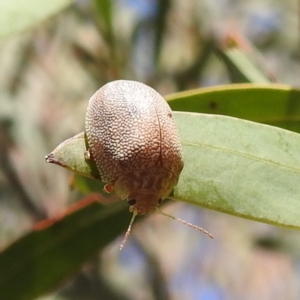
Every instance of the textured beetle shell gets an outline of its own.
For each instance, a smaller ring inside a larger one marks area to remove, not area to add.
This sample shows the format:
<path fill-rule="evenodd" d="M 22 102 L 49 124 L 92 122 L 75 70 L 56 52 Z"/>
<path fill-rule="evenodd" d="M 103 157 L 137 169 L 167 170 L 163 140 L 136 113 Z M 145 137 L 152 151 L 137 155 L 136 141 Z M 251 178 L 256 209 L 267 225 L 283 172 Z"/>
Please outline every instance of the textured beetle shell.
<path fill-rule="evenodd" d="M 181 171 L 183 167 L 182 152 L 177 130 L 172 115 L 172 111 L 163 97 L 153 89 L 146 85 L 135 81 L 118 80 L 108 83 L 97 91 L 89 101 L 86 116 L 86 131 L 88 150 L 98 169 L 102 181 L 113 184 L 118 195 L 123 199 L 135 199 L 136 203 L 135 207 L 138 214 L 148 213 L 156 207 L 161 199 L 167 197 L 177 182 Z"/>

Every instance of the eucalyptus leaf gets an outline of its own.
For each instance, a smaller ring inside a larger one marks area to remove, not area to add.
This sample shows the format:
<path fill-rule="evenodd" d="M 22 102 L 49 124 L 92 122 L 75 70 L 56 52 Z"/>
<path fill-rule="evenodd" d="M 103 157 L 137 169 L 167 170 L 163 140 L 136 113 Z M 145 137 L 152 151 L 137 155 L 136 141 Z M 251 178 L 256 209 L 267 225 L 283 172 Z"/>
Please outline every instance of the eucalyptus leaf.
<path fill-rule="evenodd" d="M 281 226 L 300 229 L 300 152 L 300 135 L 283 129 L 239 119 L 217 115 L 209 115 L 193 113 L 175 112 L 174 116 L 178 127 L 184 152 L 184 168 L 174 192 L 175 199 L 230 214 Z M 84 149 L 84 135 L 80 134 L 72 142 L 82 148 L 78 153 Z M 82 155 L 74 155 L 71 160 L 79 160 L 72 165 L 84 166 L 85 162 Z M 79 173 L 91 177 L 90 173 L 83 174 L 85 169 L 74 170 Z M 65 153 L 70 153 L 69 149 Z"/>
<path fill-rule="evenodd" d="M 234 118 L 222 116 L 191 113 L 175 113 L 176 119 L 179 130 L 184 152 L 184 159 L 185 165 L 174 193 L 176 199 L 226 213 L 280 226 L 300 229 L 300 135 L 283 129 Z"/>
<path fill-rule="evenodd" d="M 234 85 L 228 85 L 190 90 L 173 94 L 166 97 L 172 109 L 178 111 L 200 112 L 201 113 L 218 114 L 231 116 L 280 127 L 294 131 L 300 132 L 300 90 L 287 85 L 275 84 L 236 84 Z"/>

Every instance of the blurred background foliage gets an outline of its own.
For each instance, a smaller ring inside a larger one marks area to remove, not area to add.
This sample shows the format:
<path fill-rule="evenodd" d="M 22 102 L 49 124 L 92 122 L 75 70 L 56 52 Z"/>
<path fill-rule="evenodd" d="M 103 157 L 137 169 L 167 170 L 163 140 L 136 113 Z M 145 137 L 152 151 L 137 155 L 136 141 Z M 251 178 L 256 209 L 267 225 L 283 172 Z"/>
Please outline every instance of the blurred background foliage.
<path fill-rule="evenodd" d="M 256 83 L 280 82 L 296 87 L 300 86 L 300 73 L 299 2 L 295 0 L 253 0 L 249 1 L 227 0 L 134 0 L 101 0 L 51 1 L 50 5 L 38 0 L 8 1 L 0 0 L 1 13 L 0 20 L 0 189 L 0 248 L 4 249 L 33 228 L 38 221 L 60 215 L 71 205 L 83 197 L 83 192 L 72 188 L 73 181 L 70 172 L 44 163 L 44 157 L 62 141 L 83 130 L 87 100 L 99 87 L 109 81 L 121 78 L 141 81 L 152 86 L 164 95 L 193 88 L 245 82 Z M 119 253 L 120 237 L 84 264 L 82 268 L 39 300 L 155 299 L 300 299 L 299 233 L 192 207 L 182 203 L 174 203 L 165 207 L 165 211 L 208 229 L 216 237 L 213 241 L 193 230 L 154 213 L 135 225 L 133 232 L 123 251 Z M 102 230 L 110 230 L 104 224 Z M 97 232 L 92 238 L 97 239 Z"/>

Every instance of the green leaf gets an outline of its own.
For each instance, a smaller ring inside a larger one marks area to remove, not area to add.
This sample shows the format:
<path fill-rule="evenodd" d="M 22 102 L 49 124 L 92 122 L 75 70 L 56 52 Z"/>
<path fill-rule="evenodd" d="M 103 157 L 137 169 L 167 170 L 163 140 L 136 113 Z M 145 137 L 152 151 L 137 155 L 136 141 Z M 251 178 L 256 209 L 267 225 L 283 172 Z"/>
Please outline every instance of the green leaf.
<path fill-rule="evenodd" d="M 239 216 L 281 226 L 296 228 L 300 229 L 300 190 L 300 142 L 300 135 L 278 128 L 224 116 L 187 113 L 174 113 L 184 151 L 184 160 L 185 166 L 180 178 L 178 185 L 175 189 L 174 197 L 178 200 Z M 82 155 L 73 157 L 73 159 L 82 160 Z M 78 165 L 84 165 L 85 161 L 81 161 Z M 77 144 L 78 138 L 72 141 Z M 76 170 L 82 174 L 84 170 Z M 80 138 L 84 140 L 82 133 Z"/>
<path fill-rule="evenodd" d="M 30 233 L 18 240 L 0 254 L 0 299 L 19 300 L 31 300 L 48 292 L 74 273 L 85 262 L 124 231 L 128 226 L 131 215 L 128 212 L 128 206 L 122 201 L 104 208 L 99 203 L 91 202 L 84 207 L 71 213 L 60 220 L 47 227 L 40 226 Z"/>
<path fill-rule="evenodd" d="M 215 210 L 242 217 L 281 226 L 300 229 L 300 145 L 300 135 L 286 130 L 270 126 L 224 116 L 189 113 L 175 113 L 176 121 L 179 129 L 184 152 L 184 159 L 185 165 L 174 194 L 176 199 Z"/>
<path fill-rule="evenodd" d="M 42 21 L 53 16 L 72 3 L 75 0 L 53 0 L 49 1 L 39 0 L 14 0 L 10 1 L 4 0 L 0 0 L 0 40 L 1 40 L 29 28 L 38 25 Z"/>
<path fill-rule="evenodd" d="M 178 111 L 184 111 L 226 115 L 240 118 L 276 126 L 298 132 L 300 132 L 300 90 L 286 85 L 272 84 L 265 85 L 253 84 L 237 84 L 233 85 L 196 89 L 178 93 L 166 97 L 172 109 Z"/>

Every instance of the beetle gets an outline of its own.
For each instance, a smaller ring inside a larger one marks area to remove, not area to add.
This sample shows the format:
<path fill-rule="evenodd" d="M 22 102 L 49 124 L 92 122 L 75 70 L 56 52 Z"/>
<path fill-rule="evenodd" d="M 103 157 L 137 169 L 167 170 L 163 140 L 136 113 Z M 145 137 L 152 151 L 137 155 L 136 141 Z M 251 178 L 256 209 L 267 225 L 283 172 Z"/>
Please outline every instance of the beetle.
<path fill-rule="evenodd" d="M 140 82 L 125 80 L 117 80 L 103 86 L 90 98 L 86 112 L 85 127 L 88 149 L 88 155 L 96 164 L 102 182 L 106 183 L 106 191 L 114 190 L 121 199 L 126 199 L 130 206 L 130 210 L 136 215 L 148 214 L 154 210 L 171 192 L 177 182 L 183 166 L 182 150 L 177 130 L 170 107 L 162 96 L 152 88 Z"/>

